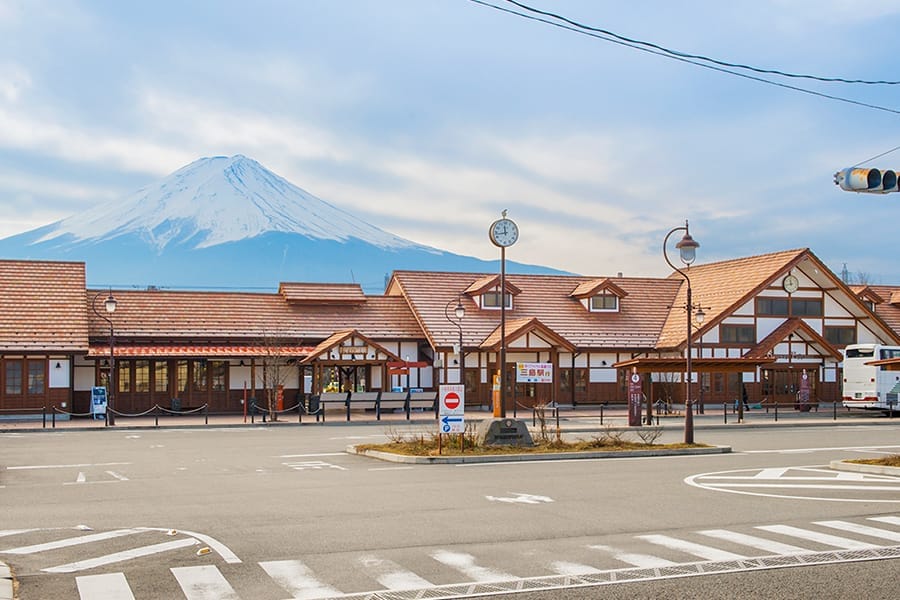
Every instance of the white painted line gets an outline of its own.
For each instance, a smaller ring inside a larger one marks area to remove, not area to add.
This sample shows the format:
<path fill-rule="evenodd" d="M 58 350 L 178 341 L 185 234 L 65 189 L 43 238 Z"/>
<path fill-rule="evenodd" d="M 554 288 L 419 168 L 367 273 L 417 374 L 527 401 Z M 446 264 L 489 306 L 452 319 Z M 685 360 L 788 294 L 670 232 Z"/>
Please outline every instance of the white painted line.
<path fill-rule="evenodd" d="M 662 535 L 651 534 L 635 536 L 640 539 L 675 550 L 687 553 L 707 560 L 716 561 L 739 560 L 747 558 L 746 556 L 729 552 L 712 547 Z"/>
<path fill-rule="evenodd" d="M 127 481 L 130 480 L 126 477 L 116 472 L 112 471 L 106 471 L 106 473 L 115 478 L 121 481 Z"/>
<path fill-rule="evenodd" d="M 48 568 L 41 570 L 49 573 L 69 573 L 126 561 L 131 559 L 165 552 L 198 544 L 197 539 L 187 538 L 179 540 L 146 546 L 93 558 Z"/>
<path fill-rule="evenodd" d="M 416 574 L 401 567 L 392 561 L 379 558 L 373 555 L 364 555 L 358 559 L 366 573 L 386 588 L 392 590 L 405 590 L 427 588 L 431 588 L 435 585 Z"/>
<path fill-rule="evenodd" d="M 79 595 L 81 600 L 135 600 L 134 596 L 123 573 L 106 574 L 75 577 Z"/>
<path fill-rule="evenodd" d="M 88 485 L 97 484 L 102 484 L 119 483 L 115 480 L 99 480 L 97 481 L 87 481 L 63 482 L 63 485 L 73 485 L 84 484 Z"/>
<path fill-rule="evenodd" d="M 814 524 L 858 534 L 892 541 L 896 542 L 900 542 L 900 532 L 891 531 L 883 529 L 861 525 L 843 521 L 835 520 L 831 521 L 819 521 Z"/>
<path fill-rule="evenodd" d="M 45 543 L 14 548 L 2 551 L 0 553 L 11 554 L 31 554 L 40 552 L 90 543 L 139 533 L 139 529 L 121 529 L 111 531 L 87 535 L 83 535 Z"/>
<path fill-rule="evenodd" d="M 750 483 L 746 484 L 730 483 L 703 483 L 703 487 L 716 488 L 782 488 L 801 489 L 860 490 L 883 491 L 900 491 L 900 481 L 898 484 L 893 486 L 840 485 L 812 484 L 792 484 L 788 483 L 780 484 L 764 484 L 760 483 L 756 484 Z"/>
<path fill-rule="evenodd" d="M 678 563 L 651 555 L 625 552 L 619 549 L 603 545 L 592 545 L 588 548 L 607 552 L 613 554 L 615 559 L 630 565 L 641 568 L 657 568 L 674 566 Z"/>
<path fill-rule="evenodd" d="M 565 561 L 555 561 L 550 566 L 551 570 L 561 575 L 574 576 L 590 575 L 602 572 L 601 570 L 591 566 L 578 563 L 573 563 Z"/>
<path fill-rule="evenodd" d="M 333 452 L 331 453 L 320 453 L 302 454 L 280 455 L 276 458 L 295 458 L 318 457 L 343 456 L 347 454 L 344 452 Z"/>
<path fill-rule="evenodd" d="M 105 466 L 111 466 L 130 465 L 130 462 L 110 462 L 108 463 L 89 463 L 67 464 L 37 465 L 9 466 L 6 467 L 7 470 L 18 470 L 41 469 L 74 468 L 96 467 Z"/>
<path fill-rule="evenodd" d="M 274 561 L 260 562 L 259 564 L 274 581 L 291 594 L 291 598 L 303 600 L 315 600 L 343 595 L 340 591 L 318 580 L 307 566 L 298 560 Z"/>
<path fill-rule="evenodd" d="M 706 536 L 754 548 L 779 555 L 786 555 L 813 552 L 812 550 L 763 538 L 726 530 L 716 529 L 700 531 L 699 533 Z"/>
<path fill-rule="evenodd" d="M 86 477 L 84 472 L 79 472 L 76 478 L 75 484 L 76 483 L 83 483 L 86 481 Z"/>
<path fill-rule="evenodd" d="M 16 530 L 4 530 L 0 531 L 0 537 L 4 537 L 8 536 L 17 535 L 24 533 L 27 533 L 35 531 L 39 531 L 39 529 L 20 529 Z"/>
<path fill-rule="evenodd" d="M 216 567 L 211 565 L 202 565 L 204 566 L 176 567 L 170 569 L 181 587 L 187 600 L 239 600 L 239 596 Z"/>
<path fill-rule="evenodd" d="M 832 535 L 785 525 L 771 525 L 767 526 L 756 526 L 757 529 L 788 536 L 795 537 L 829 546 L 852 550 L 857 549 L 869 549 L 876 548 L 879 546 L 868 543 Z"/>
<path fill-rule="evenodd" d="M 202 542 L 220 555 L 225 562 L 232 564 L 237 564 L 242 562 L 228 547 L 214 538 L 207 535 L 185 530 L 181 530 L 181 534 L 191 536 Z M 142 527 L 137 529 L 143 531 L 159 531 L 167 533 L 171 529 L 165 528 L 150 528 Z"/>
<path fill-rule="evenodd" d="M 900 526 L 900 517 L 892 516 L 885 516 L 881 517 L 870 517 L 869 520 L 871 520 L 885 523 Z"/>
<path fill-rule="evenodd" d="M 430 555 L 433 559 L 456 570 L 461 572 L 474 581 L 479 582 L 507 581 L 517 579 L 515 576 L 475 564 L 475 557 L 466 553 L 460 553 L 443 550 L 437 550 Z"/>
<path fill-rule="evenodd" d="M 783 449 L 763 450 L 745 450 L 741 452 L 745 454 L 770 453 L 779 454 L 801 452 L 836 451 L 849 451 L 853 450 L 860 451 L 865 451 L 873 449 L 888 448 L 900 448 L 900 445 L 875 445 L 871 446 L 860 446 L 838 447 L 819 447 L 809 448 L 791 449 L 787 450 Z"/>
<path fill-rule="evenodd" d="M 401 466 L 399 467 L 381 467 L 369 468 L 368 471 L 388 471 L 407 470 L 411 470 L 415 468 L 412 466 Z"/>

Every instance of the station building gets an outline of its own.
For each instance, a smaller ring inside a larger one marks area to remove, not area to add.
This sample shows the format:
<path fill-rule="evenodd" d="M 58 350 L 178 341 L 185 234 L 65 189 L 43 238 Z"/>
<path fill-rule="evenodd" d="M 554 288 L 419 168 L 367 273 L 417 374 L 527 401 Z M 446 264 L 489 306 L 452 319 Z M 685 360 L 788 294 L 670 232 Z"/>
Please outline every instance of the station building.
<path fill-rule="evenodd" d="M 504 338 L 506 350 L 507 412 L 548 402 L 570 405 L 626 403 L 627 378 L 633 371 L 643 374 L 644 394 L 653 401 L 683 402 L 687 339 L 691 338 L 692 399 L 707 405 L 731 402 L 745 394 L 751 402 L 792 403 L 803 379 L 813 401 L 840 401 L 841 350 L 850 343 L 900 344 L 900 286 L 847 286 L 807 248 L 690 266 L 686 271 L 692 287 L 692 323 L 688 331 L 686 281 L 678 272 L 664 278 L 610 276 L 508 275 L 485 273 L 394 271 L 381 295 L 365 294 L 358 284 L 283 282 L 275 293 L 88 289 L 84 262 L 0 260 L 0 411 L 11 412 L 53 407 L 75 414 L 89 413 L 91 388 L 108 384 L 112 363 L 116 412 L 134 415 L 158 406 L 183 410 L 206 406 L 210 412 L 241 412 L 245 400 L 278 390 L 280 405 L 287 408 L 325 391 L 367 392 L 435 388 L 442 383 L 464 383 L 467 409 L 489 408 Z M 552 375 L 541 382 L 517 382 L 517 366 L 543 364 Z M 116 311 L 107 313 L 104 304 L 112 296 Z"/>

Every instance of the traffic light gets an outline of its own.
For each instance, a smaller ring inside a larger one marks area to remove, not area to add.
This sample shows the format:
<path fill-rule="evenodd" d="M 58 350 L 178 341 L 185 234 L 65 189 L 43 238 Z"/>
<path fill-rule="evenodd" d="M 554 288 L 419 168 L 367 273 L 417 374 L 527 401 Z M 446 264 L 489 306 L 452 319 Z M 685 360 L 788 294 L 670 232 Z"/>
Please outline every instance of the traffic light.
<path fill-rule="evenodd" d="M 874 168 L 846 168 L 834 174 L 834 183 L 844 190 L 849 191 L 871 193 L 886 193 L 898 191 L 898 182 L 897 173 L 893 170 L 881 170 Z"/>

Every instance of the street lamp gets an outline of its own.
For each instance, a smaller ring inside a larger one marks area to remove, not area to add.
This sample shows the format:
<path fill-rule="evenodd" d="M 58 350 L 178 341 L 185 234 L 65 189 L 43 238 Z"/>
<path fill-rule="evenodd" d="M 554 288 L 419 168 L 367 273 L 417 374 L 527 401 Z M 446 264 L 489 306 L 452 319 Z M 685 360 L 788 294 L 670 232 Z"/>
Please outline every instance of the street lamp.
<path fill-rule="evenodd" d="M 666 234 L 663 244 L 663 256 L 668 265 L 682 276 L 687 284 L 686 293 L 687 336 L 686 347 L 686 369 L 684 444 L 694 444 L 693 416 L 691 398 L 691 380 L 692 374 L 691 351 L 692 315 L 693 311 L 691 283 L 687 274 L 672 263 L 667 254 L 667 246 L 670 236 L 677 231 L 684 231 L 683 238 L 674 246 L 679 250 L 681 262 L 688 267 L 696 260 L 696 250 L 700 245 L 689 234 L 688 220 L 684 226 L 675 227 Z"/>
<path fill-rule="evenodd" d="M 452 303 L 452 299 L 445 307 L 445 316 L 447 320 L 456 325 L 458 329 L 458 348 L 457 352 L 459 357 L 459 379 L 461 383 L 465 392 L 464 364 L 463 343 L 462 320 L 465 315 L 465 308 L 461 302 L 461 296 L 459 296 L 454 311 L 457 320 L 452 319 L 449 314 L 449 310 Z"/>
<path fill-rule="evenodd" d="M 110 369 L 108 378 L 109 388 L 107 407 L 107 423 L 110 425 L 115 425 L 114 400 L 115 378 L 114 337 L 114 329 L 111 319 L 97 310 L 96 302 L 103 292 L 100 292 L 93 298 L 91 306 L 93 311 L 98 317 L 107 322 L 109 329 L 109 349 L 110 353 L 109 364 Z M 112 315 L 115 311 L 117 307 L 117 301 L 109 289 L 108 296 L 103 303 L 107 315 Z"/>

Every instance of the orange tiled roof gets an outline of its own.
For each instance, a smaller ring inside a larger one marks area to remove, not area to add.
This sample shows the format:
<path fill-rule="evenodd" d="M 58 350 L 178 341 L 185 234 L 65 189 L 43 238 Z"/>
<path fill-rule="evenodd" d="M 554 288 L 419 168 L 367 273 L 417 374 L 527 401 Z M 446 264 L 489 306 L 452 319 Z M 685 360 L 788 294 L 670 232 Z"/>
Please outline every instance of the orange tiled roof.
<path fill-rule="evenodd" d="M 807 249 L 797 249 L 768 254 L 698 265 L 683 269 L 690 279 L 692 291 L 692 303 L 703 307 L 706 317 L 703 326 L 704 330 L 713 327 L 719 318 L 728 314 L 737 306 L 747 301 L 764 288 L 778 275 L 811 254 Z M 686 286 L 683 277 L 676 272 L 669 276 L 670 280 L 678 282 L 679 288 L 677 295 L 670 304 L 672 308 L 659 339 L 658 345 L 659 349 L 674 349 L 685 343 L 687 335 Z"/>
<path fill-rule="evenodd" d="M 488 291 L 499 287 L 501 276 L 497 274 L 485 276 L 475 281 L 467 288 L 462 293 L 472 296 L 480 295 Z M 508 274 L 503 281 L 507 292 L 514 296 L 520 294 L 521 290 L 512 283 L 511 283 Z"/>
<path fill-rule="evenodd" d="M 873 293 L 883 299 L 888 298 L 888 301 L 875 304 L 874 310 L 875 314 L 879 317 L 896 332 L 900 332 L 900 286 L 875 285 L 871 285 L 864 288 L 865 291 Z"/>
<path fill-rule="evenodd" d="M 86 351 L 88 346 L 88 320 L 85 310 L 84 298 L 85 288 L 85 263 L 74 262 L 0 260 L 0 288 L 3 292 L 0 296 L 0 350 L 7 352 L 38 350 L 44 351 L 77 352 Z"/>
<path fill-rule="evenodd" d="M 597 277 L 509 274 L 506 279 L 522 291 L 514 300 L 512 309 L 505 312 L 508 320 L 536 317 L 545 326 L 579 349 L 621 349 L 645 351 L 653 348 L 680 283 L 670 279 L 617 277 L 608 279 L 629 295 L 622 301 L 618 312 L 591 312 L 569 294 L 584 282 L 595 281 Z M 451 315 L 459 294 L 487 276 L 482 273 L 466 273 L 395 271 L 385 294 L 407 296 L 419 322 L 433 347 L 450 347 L 458 341 L 458 328 L 446 316 Z M 500 310 L 480 309 L 472 298 L 462 295 L 462 302 L 466 312 L 462 322 L 464 347 L 480 346 L 499 326 Z"/>
<path fill-rule="evenodd" d="M 295 282 L 282 282 L 279 287 L 279 291 L 289 303 L 326 305 L 343 304 L 361 304 L 367 301 L 360 284 L 301 283 Z"/>
<path fill-rule="evenodd" d="M 844 360 L 842 354 L 809 326 L 803 319 L 795 317 L 786 320 L 761 341 L 753 348 L 744 354 L 743 358 L 763 358 L 769 355 L 779 343 L 783 342 L 789 335 L 795 333 L 802 339 L 813 346 L 823 355 L 827 355 L 838 361 Z"/>
<path fill-rule="evenodd" d="M 116 312 L 111 316 L 116 334 L 132 340 L 182 340 L 246 342 L 267 339 L 287 341 L 292 340 L 313 344 L 351 326 L 364 335 L 376 339 L 422 339 L 422 331 L 405 301 L 401 298 L 370 296 L 361 305 L 296 305 L 288 303 L 281 294 L 236 292 L 133 290 L 112 290 L 118 302 Z M 108 333 L 108 324 L 89 311 L 91 337 L 102 339 Z M 108 292 L 104 290 L 97 302 L 98 310 L 103 311 L 102 302 Z M 88 304 L 98 292 L 90 290 L 87 295 Z"/>
<path fill-rule="evenodd" d="M 309 354 L 313 348 L 309 346 L 280 346 L 276 347 L 256 345 L 203 345 L 199 344 L 190 346 L 178 345 L 138 345 L 114 346 L 114 354 L 116 358 L 167 358 L 190 357 L 235 358 L 273 356 L 293 357 L 302 358 Z M 92 345 L 88 352 L 87 357 L 109 357 L 109 345 Z"/>
<path fill-rule="evenodd" d="M 609 290 L 612 294 L 621 298 L 627 296 L 627 293 L 613 283 L 607 278 L 603 278 L 584 282 L 580 284 L 571 292 L 570 296 L 581 299 L 591 297 L 605 290 Z"/>

